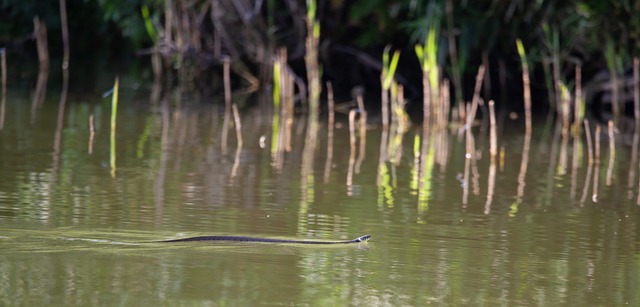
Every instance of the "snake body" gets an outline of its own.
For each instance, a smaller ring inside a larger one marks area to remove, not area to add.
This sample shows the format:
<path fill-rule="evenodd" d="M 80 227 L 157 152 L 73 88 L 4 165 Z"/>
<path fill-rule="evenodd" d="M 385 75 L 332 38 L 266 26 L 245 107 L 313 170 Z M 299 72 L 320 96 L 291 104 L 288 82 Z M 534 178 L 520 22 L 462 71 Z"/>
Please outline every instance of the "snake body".
<path fill-rule="evenodd" d="M 371 235 L 363 235 L 352 240 L 338 241 L 315 241 L 297 240 L 281 239 L 265 238 L 242 236 L 202 236 L 185 238 L 168 240 L 160 241 L 161 242 L 185 242 L 208 241 L 244 242 L 276 243 L 299 244 L 343 244 L 360 243 L 365 242 L 371 238 Z"/>

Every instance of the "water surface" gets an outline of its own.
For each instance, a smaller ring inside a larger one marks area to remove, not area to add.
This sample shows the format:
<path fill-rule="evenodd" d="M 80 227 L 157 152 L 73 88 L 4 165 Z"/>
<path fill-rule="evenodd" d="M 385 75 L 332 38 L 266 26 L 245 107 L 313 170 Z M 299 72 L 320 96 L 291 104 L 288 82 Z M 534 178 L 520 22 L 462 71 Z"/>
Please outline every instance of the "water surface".
<path fill-rule="evenodd" d="M 490 159 L 488 126 L 484 124 L 472 128 L 472 145 L 458 128 L 431 130 L 425 135 L 419 125 L 400 132 L 371 124 L 351 152 L 347 118 L 340 114 L 331 138 L 324 116 L 312 134 L 313 127 L 302 114 L 280 130 L 269 102 L 241 109 L 242 147 L 238 147 L 234 121 L 221 104 L 171 93 L 150 99 L 148 90 L 123 89 L 116 129 L 115 164 L 110 157 L 110 99 L 93 94 L 69 95 L 61 126 L 57 122 L 59 97 L 51 93 L 44 102 L 32 106 L 32 93 L 16 90 L 8 92 L 5 123 L 0 138 L 0 305 L 372 305 L 639 305 L 638 182 L 637 135 L 618 133 L 612 160 L 605 129 L 602 133 L 599 164 L 588 164 L 585 137 L 565 137 L 542 117 L 531 135 L 528 152 L 522 121 L 499 117 L 498 156 Z M 311 240 L 344 240 L 371 233 L 370 243 L 329 247 L 261 244 L 159 243 L 153 241 L 200 235 L 243 235 Z M 90 116 L 96 131 L 91 142 Z"/>

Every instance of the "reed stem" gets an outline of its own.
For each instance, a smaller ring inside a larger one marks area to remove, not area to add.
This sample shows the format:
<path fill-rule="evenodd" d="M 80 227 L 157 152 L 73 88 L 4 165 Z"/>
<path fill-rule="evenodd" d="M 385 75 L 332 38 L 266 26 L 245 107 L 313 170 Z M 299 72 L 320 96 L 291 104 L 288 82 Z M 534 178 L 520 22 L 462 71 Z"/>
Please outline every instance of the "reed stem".
<path fill-rule="evenodd" d="M 476 78 L 476 81 L 474 89 L 474 93 L 471 104 L 471 109 L 466 112 L 467 114 L 466 123 L 467 129 L 471 129 L 477 110 L 478 106 L 481 102 L 480 93 L 481 88 L 485 69 L 483 65 L 480 65 Z"/>
<path fill-rule="evenodd" d="M 317 118 L 319 111 L 319 104 L 321 89 L 320 71 L 318 61 L 318 54 L 320 34 L 320 23 L 316 20 L 317 8 L 316 0 L 307 0 L 307 31 L 305 61 L 307 72 L 307 77 L 309 85 L 309 115 L 313 118 Z"/>
<path fill-rule="evenodd" d="M 114 83 L 114 86 L 112 100 L 111 122 L 110 141 L 110 158 L 111 174 L 114 178 L 116 174 L 116 124 L 118 104 L 119 86 L 119 79 L 117 76 Z"/>
<path fill-rule="evenodd" d="M 34 26 L 34 37 L 36 41 L 38 55 L 39 61 L 39 70 L 49 70 L 49 57 L 47 37 L 47 30 L 46 23 L 42 22 L 38 16 L 35 16 L 33 20 Z"/>
<path fill-rule="evenodd" d="M 60 14 L 62 30 L 63 48 L 63 64 L 62 66 L 63 70 L 67 70 L 69 67 L 70 53 L 69 38 L 69 34 L 67 18 L 66 0 L 59 0 L 60 10 Z"/>
<path fill-rule="evenodd" d="M 525 122 L 525 128 L 528 133 L 530 133 L 532 129 L 532 115 L 531 111 L 532 105 L 531 99 L 530 84 L 529 70 L 528 63 L 525 50 L 523 44 L 519 38 L 517 41 L 517 48 L 521 59 L 522 65 L 522 75 L 524 91 L 523 95 L 524 95 Z"/>
<path fill-rule="evenodd" d="M 223 63 L 223 78 L 224 86 L 225 108 L 228 108 L 227 109 L 231 108 L 231 95 L 230 74 L 230 60 L 229 56 L 224 55 L 222 59 Z"/>

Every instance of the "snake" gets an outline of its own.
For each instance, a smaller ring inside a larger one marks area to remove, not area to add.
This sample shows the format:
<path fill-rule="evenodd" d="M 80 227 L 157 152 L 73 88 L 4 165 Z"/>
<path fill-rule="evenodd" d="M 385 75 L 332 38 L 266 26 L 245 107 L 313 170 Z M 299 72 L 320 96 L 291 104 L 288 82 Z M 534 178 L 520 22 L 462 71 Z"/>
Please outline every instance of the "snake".
<path fill-rule="evenodd" d="M 352 240 L 336 241 L 323 241 L 301 240 L 284 239 L 266 238 L 243 236 L 201 236 L 184 238 L 159 241 L 160 242 L 198 242 L 205 241 L 228 242 L 248 242 L 271 243 L 301 244 L 343 244 L 362 243 L 368 241 L 371 237 L 371 235 L 366 235 L 360 236 Z"/>

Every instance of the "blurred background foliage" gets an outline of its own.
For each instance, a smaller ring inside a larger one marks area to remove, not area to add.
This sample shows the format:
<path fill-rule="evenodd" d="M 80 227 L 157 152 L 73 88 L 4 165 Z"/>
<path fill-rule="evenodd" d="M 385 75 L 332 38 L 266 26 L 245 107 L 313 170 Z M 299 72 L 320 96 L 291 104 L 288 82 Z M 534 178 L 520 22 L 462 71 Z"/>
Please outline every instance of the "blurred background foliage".
<path fill-rule="evenodd" d="M 542 63 L 545 57 L 558 56 L 564 77 L 570 75 L 576 62 L 583 64 L 587 74 L 607 69 L 605 45 L 618 61 L 618 72 L 631 64 L 631 57 L 640 55 L 640 1 L 624 0 L 617 1 L 579 0 L 560 1 L 550 0 L 523 1 L 519 0 L 489 0 L 485 1 L 455 0 L 420 1 L 416 0 L 319 0 L 318 15 L 322 29 L 320 48 L 321 62 L 331 63 L 327 57 L 334 56 L 335 46 L 345 46 L 376 59 L 380 58 L 384 46 L 389 44 L 403 50 L 412 50 L 415 43 L 423 43 L 428 29 L 432 26 L 439 30 L 439 63 L 451 74 L 451 41 L 455 44 L 457 69 L 463 74 L 474 74 L 485 53 L 490 59 L 505 58 L 509 65 L 517 62 L 516 39 L 522 39 L 534 65 Z M 261 60 L 254 55 L 256 46 L 262 46 L 272 53 L 277 46 L 288 46 L 292 67 L 296 68 L 295 61 L 301 59 L 304 49 L 304 30 L 305 0 L 94 0 L 67 0 L 73 58 L 88 55 L 104 49 L 123 56 L 133 56 L 137 50 L 154 46 L 153 35 L 184 30 L 179 20 L 191 21 L 190 38 L 195 31 L 199 35 L 184 48 L 167 48 L 173 53 L 210 54 L 217 60 L 221 55 L 213 52 L 220 29 L 225 29 L 228 35 L 222 39 L 222 53 L 237 52 L 231 56 L 237 61 L 242 61 L 255 71 Z M 0 0 L 0 47 L 34 46 L 29 40 L 34 16 L 40 16 L 48 26 L 50 49 L 54 56 L 60 53 L 60 18 L 58 1 Z M 165 29 L 167 13 L 176 19 L 172 29 Z M 418 62 L 403 59 L 405 68 Z M 273 43 L 255 44 L 252 41 L 262 39 Z M 408 51 L 402 57 L 411 57 Z M 212 66 L 220 64 L 214 59 Z M 149 14 L 142 16 L 145 9 Z M 510 68 L 518 70 L 519 65 Z"/>

